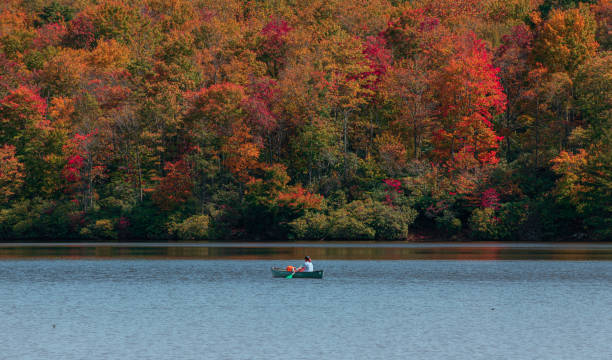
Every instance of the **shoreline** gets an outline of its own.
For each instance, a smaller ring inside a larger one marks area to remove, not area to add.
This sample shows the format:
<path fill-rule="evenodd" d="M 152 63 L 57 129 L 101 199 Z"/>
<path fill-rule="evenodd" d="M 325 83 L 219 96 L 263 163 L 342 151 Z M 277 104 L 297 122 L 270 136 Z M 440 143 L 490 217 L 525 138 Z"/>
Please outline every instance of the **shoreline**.
<path fill-rule="evenodd" d="M 362 241 L 328 242 L 324 241 L 308 242 L 24 242 L 0 242 L 0 248 L 30 247 L 34 248 L 55 247 L 101 247 L 124 248 L 130 247 L 139 248 L 418 248 L 506 248 L 519 249 L 523 248 L 530 249 L 612 249 L 612 242 L 488 242 L 467 241 L 463 242 L 436 241 L 420 242 L 388 242 Z"/>

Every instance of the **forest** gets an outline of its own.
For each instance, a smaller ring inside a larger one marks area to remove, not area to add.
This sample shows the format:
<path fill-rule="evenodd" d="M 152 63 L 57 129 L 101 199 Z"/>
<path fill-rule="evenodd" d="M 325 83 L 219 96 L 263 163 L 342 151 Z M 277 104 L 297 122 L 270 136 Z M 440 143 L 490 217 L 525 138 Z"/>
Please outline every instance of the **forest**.
<path fill-rule="evenodd" d="M 572 241 L 612 240 L 612 2 L 608 0 L 84 0 L 3 0 L 0 8 L 0 240 L 213 240 L 217 241 L 308 240 L 459 240 Z"/>

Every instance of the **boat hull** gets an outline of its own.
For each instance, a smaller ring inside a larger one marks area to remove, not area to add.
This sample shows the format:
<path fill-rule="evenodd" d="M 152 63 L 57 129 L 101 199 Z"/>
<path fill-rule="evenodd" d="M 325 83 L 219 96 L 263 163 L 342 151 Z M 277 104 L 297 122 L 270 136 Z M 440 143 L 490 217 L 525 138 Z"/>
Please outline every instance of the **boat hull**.
<path fill-rule="evenodd" d="M 292 278 L 303 278 L 322 279 L 323 275 L 323 270 L 316 270 L 318 271 L 308 272 L 295 272 Z M 284 278 L 285 278 L 293 273 L 280 268 L 274 268 L 274 267 L 271 269 L 273 277 Z"/>

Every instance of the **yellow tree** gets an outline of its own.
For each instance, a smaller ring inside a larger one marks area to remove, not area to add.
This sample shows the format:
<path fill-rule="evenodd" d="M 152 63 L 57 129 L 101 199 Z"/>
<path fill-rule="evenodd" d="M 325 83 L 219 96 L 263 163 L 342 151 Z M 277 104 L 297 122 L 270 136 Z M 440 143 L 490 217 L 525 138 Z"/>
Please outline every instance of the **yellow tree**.
<path fill-rule="evenodd" d="M 235 84 L 223 83 L 202 89 L 193 95 L 192 106 L 186 116 L 186 126 L 191 129 L 195 143 L 201 147 L 213 147 L 209 151 L 215 156 L 219 156 L 222 165 L 242 183 L 250 180 L 249 172 L 258 167 L 258 159 L 261 145 L 253 141 L 253 137 L 246 123 L 247 113 L 243 107 L 247 97 L 243 87 Z"/>
<path fill-rule="evenodd" d="M 546 66 L 552 72 L 567 72 L 572 75 L 579 65 L 594 55 L 598 46 L 595 37 L 596 24 L 587 6 L 575 9 L 561 10 L 556 9 L 551 12 L 548 20 L 543 21 L 536 17 L 532 18 L 537 26 L 537 33 L 534 45 L 534 52 L 536 59 Z"/>
<path fill-rule="evenodd" d="M 423 143 L 427 136 L 431 119 L 434 113 L 435 99 L 430 81 L 432 75 L 426 68 L 425 59 L 418 58 L 413 60 L 407 60 L 399 63 L 391 69 L 385 78 L 383 88 L 385 96 L 392 105 L 398 115 L 395 125 L 406 142 L 411 140 L 413 148 L 413 159 L 419 159 Z"/>
<path fill-rule="evenodd" d="M 24 176 L 23 171 L 23 165 L 15 156 L 15 147 L 11 145 L 5 145 L 0 148 L 0 200 L 6 201 L 20 189 L 23 183 Z"/>
<path fill-rule="evenodd" d="M 596 39 L 602 48 L 606 50 L 612 50 L 612 0 L 600 0 L 596 4 L 591 5 L 591 10 L 597 23 Z"/>
<path fill-rule="evenodd" d="M 374 75 L 363 76 L 371 72 L 367 59 L 363 51 L 364 47 L 360 39 L 345 33 L 341 32 L 323 42 L 322 55 L 318 64 L 325 76 L 321 80 L 321 86 L 327 89 L 329 98 L 336 120 L 339 116 L 342 122 L 344 165 L 344 174 L 346 179 L 348 168 L 347 160 L 349 141 L 348 135 L 350 114 L 368 102 L 368 96 L 373 92 L 365 86 L 370 83 Z"/>

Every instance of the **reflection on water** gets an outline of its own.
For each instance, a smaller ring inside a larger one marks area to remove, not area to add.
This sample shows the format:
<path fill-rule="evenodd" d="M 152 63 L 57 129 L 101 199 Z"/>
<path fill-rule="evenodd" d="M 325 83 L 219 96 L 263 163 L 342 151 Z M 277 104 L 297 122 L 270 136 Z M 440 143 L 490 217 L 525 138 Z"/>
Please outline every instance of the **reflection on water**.
<path fill-rule="evenodd" d="M 321 260 L 501 260 L 612 260 L 612 244 L 604 243 L 577 243 L 547 244 L 537 243 L 530 244 L 512 243 L 422 243 L 415 244 L 399 243 L 284 243 L 280 244 L 270 243 L 235 243 L 185 244 L 127 243 L 105 244 L 88 243 L 84 244 L 63 244 L 0 244 L 0 259 L 25 258 L 148 258 L 205 259 L 256 259 L 267 260 L 301 258 L 306 254 Z"/>

